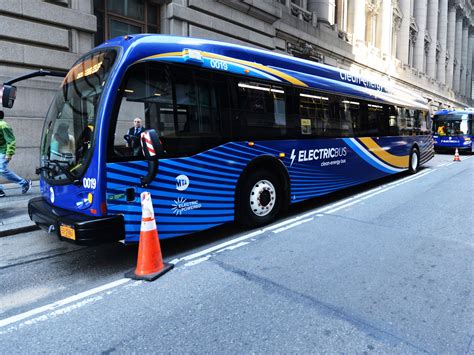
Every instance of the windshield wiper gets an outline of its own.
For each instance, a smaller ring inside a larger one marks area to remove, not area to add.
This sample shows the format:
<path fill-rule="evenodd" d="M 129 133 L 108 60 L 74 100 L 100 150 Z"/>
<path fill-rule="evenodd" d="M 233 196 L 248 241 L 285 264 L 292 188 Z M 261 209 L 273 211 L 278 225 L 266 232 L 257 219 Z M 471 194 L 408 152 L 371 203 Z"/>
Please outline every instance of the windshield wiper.
<path fill-rule="evenodd" d="M 71 173 L 67 168 L 62 165 L 64 162 L 57 160 L 48 160 L 48 163 L 52 163 L 62 171 L 69 179 L 73 181 L 74 185 L 75 184 L 79 183 L 79 181 L 76 177 L 76 176 Z M 68 168 L 70 165 L 71 164 L 68 164 Z"/>
<path fill-rule="evenodd" d="M 76 178 L 76 176 L 71 173 L 67 168 L 62 165 L 65 162 L 57 160 L 48 160 L 44 163 L 48 164 L 44 166 L 36 169 L 36 173 L 38 174 L 44 171 L 50 172 L 54 172 L 50 166 L 49 167 L 49 163 L 51 163 L 56 167 L 70 179 L 76 185 L 80 183 L 80 180 Z"/>

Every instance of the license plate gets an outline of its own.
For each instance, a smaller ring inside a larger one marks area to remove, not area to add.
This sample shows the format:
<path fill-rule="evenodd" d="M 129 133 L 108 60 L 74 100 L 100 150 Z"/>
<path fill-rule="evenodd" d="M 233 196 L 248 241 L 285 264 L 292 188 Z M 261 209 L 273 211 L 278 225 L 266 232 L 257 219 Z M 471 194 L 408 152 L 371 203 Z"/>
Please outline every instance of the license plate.
<path fill-rule="evenodd" d="M 74 228 L 71 227 L 66 225 L 61 225 L 60 228 L 60 233 L 61 237 L 68 238 L 66 239 L 76 240 L 75 232 Z"/>

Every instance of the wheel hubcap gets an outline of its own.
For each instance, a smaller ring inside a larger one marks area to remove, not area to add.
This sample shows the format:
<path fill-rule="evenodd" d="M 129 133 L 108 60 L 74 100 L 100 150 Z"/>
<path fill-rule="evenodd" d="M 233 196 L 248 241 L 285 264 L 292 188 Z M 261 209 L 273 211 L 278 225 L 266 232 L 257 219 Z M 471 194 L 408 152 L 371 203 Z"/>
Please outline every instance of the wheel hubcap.
<path fill-rule="evenodd" d="M 276 199 L 276 191 L 273 185 L 270 181 L 266 180 L 260 180 L 255 184 L 251 190 L 250 195 L 250 207 L 253 213 L 258 216 L 261 217 L 268 215 L 273 209 L 275 205 Z"/>

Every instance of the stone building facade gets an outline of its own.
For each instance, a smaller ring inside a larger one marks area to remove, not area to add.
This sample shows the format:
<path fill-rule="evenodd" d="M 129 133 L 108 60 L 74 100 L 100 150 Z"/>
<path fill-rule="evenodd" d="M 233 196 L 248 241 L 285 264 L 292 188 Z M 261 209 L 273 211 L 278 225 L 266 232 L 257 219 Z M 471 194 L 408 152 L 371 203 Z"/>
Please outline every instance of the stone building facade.
<path fill-rule="evenodd" d="M 359 74 L 374 77 L 386 76 L 390 80 L 420 94 L 429 100 L 433 110 L 446 107 L 456 108 L 473 106 L 474 7 L 472 0 L 49 0 L 0 0 L 0 81 L 4 81 L 33 69 L 41 68 L 66 70 L 82 54 L 108 38 L 127 33 L 152 32 L 215 39 L 277 51 L 347 69 Z M 25 176 L 34 177 L 34 168 L 38 163 L 38 149 L 43 119 L 60 80 L 53 78 L 36 78 L 18 84 L 18 98 L 12 110 L 4 110 L 17 135 L 18 154 L 11 164 L 12 168 Z"/>

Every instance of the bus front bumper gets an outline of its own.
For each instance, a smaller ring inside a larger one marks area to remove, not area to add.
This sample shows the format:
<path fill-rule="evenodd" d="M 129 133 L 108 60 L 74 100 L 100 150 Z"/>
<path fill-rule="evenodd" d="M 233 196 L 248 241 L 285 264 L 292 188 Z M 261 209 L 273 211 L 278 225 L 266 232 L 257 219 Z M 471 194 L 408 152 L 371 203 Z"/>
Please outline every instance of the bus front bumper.
<path fill-rule="evenodd" d="M 28 212 L 31 220 L 41 228 L 50 232 L 55 231 L 60 239 L 82 245 L 119 241 L 125 238 L 124 225 L 124 220 L 122 215 L 118 215 L 102 217 L 94 217 L 78 213 L 55 207 L 46 202 L 41 196 L 30 200 L 28 204 Z"/>

